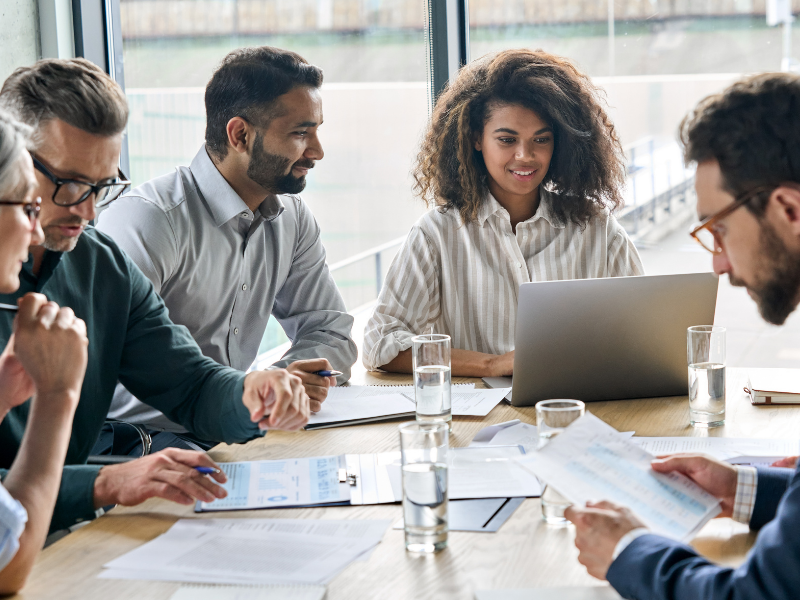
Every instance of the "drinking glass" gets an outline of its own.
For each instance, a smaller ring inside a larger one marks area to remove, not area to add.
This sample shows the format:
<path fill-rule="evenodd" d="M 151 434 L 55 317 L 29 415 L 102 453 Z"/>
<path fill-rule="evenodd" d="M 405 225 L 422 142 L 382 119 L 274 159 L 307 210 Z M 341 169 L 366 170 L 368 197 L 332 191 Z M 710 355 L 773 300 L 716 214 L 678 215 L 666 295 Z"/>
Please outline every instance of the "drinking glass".
<path fill-rule="evenodd" d="M 450 337 L 446 335 L 434 334 L 417 335 L 412 339 L 413 347 L 412 353 L 415 389 L 416 419 L 418 423 L 445 422 L 452 433 L 451 389 Z"/>
<path fill-rule="evenodd" d="M 725 372 L 726 352 L 726 331 L 724 327 L 706 325 L 689 327 L 687 335 L 688 373 L 688 390 L 690 410 L 690 425 L 699 428 L 710 428 L 724 425 L 726 408 Z"/>
<path fill-rule="evenodd" d="M 585 404 L 580 400 L 547 400 L 536 403 L 536 413 L 539 441 L 538 448 L 542 448 L 551 440 L 558 435 L 571 423 L 585 414 Z M 563 513 L 572 503 L 549 485 L 546 484 L 541 496 L 542 517 L 549 524 L 561 526 L 567 526 L 568 522 Z"/>
<path fill-rule="evenodd" d="M 402 462 L 403 511 L 406 549 L 411 552 L 420 553 L 434 553 L 447 547 L 448 529 L 448 481 L 447 458 L 449 432 L 447 423 L 443 421 L 426 423 L 412 422 L 399 426 Z"/>

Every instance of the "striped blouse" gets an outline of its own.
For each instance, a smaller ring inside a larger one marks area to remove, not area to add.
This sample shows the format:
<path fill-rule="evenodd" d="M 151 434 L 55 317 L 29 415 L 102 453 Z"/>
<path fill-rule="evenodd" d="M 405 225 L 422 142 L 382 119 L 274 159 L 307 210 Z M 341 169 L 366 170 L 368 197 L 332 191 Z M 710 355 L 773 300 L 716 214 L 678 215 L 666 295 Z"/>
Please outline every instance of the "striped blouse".
<path fill-rule="evenodd" d="M 561 221 L 550 208 L 559 196 L 543 190 L 539 207 L 535 215 L 512 230 L 509 214 L 491 194 L 481 207 L 476 222 L 464 226 L 457 211 L 429 210 L 412 228 L 405 243 L 392 263 L 374 312 L 365 330 L 363 361 L 368 369 L 376 369 L 388 363 L 402 351 L 411 347 L 413 336 L 428 331 L 450 335 L 453 348 L 499 355 L 514 350 L 514 334 L 519 286 L 525 282 L 639 275 L 643 274 L 643 267 L 635 247 L 615 218 L 606 211 L 595 217 L 583 229 L 575 223 Z"/>

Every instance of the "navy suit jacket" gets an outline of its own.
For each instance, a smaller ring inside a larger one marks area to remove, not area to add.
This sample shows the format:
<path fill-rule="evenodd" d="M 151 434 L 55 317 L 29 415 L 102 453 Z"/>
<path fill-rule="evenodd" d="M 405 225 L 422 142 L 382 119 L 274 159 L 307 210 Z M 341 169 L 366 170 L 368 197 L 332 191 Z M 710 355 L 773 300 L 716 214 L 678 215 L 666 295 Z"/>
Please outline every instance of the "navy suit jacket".
<path fill-rule="evenodd" d="M 670 539 L 650 534 L 635 539 L 613 562 L 607 574 L 608 581 L 625 598 L 633 600 L 718 600 L 787 600 L 800 598 L 800 470 L 769 468 L 758 470 L 758 483 L 755 507 L 750 523 L 751 529 L 760 530 L 756 543 L 741 566 L 735 569 L 717 566 L 697 554 L 692 548 Z"/>

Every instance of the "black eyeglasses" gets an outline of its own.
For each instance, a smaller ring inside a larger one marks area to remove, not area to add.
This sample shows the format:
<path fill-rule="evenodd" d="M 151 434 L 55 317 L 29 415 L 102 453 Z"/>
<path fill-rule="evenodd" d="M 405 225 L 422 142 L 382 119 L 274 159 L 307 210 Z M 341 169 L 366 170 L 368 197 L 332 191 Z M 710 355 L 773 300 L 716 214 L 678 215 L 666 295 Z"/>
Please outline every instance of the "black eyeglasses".
<path fill-rule="evenodd" d="M 17 206 L 22 206 L 23 211 L 30 221 L 32 227 L 38 218 L 41 208 L 41 198 L 37 197 L 34 201 L 30 202 L 11 200 L 0 200 L 0 205 Z"/>
<path fill-rule="evenodd" d="M 119 169 L 118 176 L 114 181 L 107 183 L 94 184 L 72 179 L 62 179 L 57 177 L 40 161 L 33 156 L 34 167 L 56 186 L 51 200 L 57 205 L 66 207 L 77 205 L 85 201 L 93 194 L 95 195 L 95 207 L 102 207 L 117 199 L 131 183 Z"/>

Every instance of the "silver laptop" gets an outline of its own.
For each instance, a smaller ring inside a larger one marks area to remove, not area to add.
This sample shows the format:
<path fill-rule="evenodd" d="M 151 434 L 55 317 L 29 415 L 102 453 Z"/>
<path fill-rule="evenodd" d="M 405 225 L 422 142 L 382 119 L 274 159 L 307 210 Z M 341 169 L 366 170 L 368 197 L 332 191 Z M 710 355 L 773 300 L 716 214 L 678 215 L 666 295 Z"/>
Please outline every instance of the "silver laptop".
<path fill-rule="evenodd" d="M 545 399 L 569 398 L 590 401 L 681 395 L 687 394 L 687 328 L 694 325 L 713 324 L 719 278 L 712 273 L 687 274 L 541 282 L 521 284 L 516 327 L 512 405 L 527 406 Z"/>

